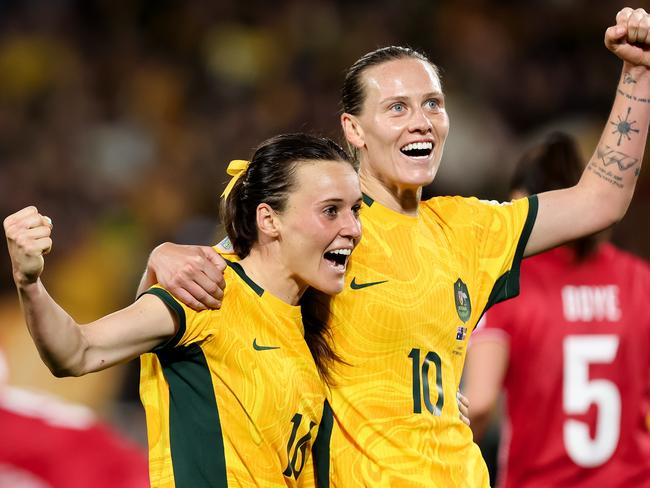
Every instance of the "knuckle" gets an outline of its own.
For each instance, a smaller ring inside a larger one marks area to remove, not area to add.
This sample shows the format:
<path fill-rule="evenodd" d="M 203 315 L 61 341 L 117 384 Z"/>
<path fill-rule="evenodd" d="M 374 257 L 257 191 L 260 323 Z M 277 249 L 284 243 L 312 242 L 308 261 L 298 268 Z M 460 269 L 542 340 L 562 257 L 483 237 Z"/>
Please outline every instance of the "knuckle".
<path fill-rule="evenodd" d="M 213 297 L 208 293 L 204 291 L 199 298 L 199 302 L 200 301 L 205 304 L 211 303 L 213 301 Z"/>
<path fill-rule="evenodd" d="M 23 234 L 17 234 L 14 238 L 14 240 L 19 247 L 23 248 L 27 248 L 29 244 L 29 239 Z"/>
<path fill-rule="evenodd" d="M 190 269 L 201 266 L 204 260 L 203 256 L 199 254 L 194 254 L 194 255 L 190 257 L 188 265 Z"/>

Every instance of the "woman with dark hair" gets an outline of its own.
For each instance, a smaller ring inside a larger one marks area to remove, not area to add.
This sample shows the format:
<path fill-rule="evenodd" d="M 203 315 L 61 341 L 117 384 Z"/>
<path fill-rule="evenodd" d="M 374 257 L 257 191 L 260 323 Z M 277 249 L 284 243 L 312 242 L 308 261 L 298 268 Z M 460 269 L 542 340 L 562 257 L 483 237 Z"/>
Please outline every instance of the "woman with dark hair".
<path fill-rule="evenodd" d="M 31 206 L 6 218 L 4 224 L 13 271 L 27 325 L 44 362 L 56 376 L 80 376 L 141 356 L 141 396 L 147 419 L 151 486 L 302 486 L 301 478 L 322 413 L 328 362 L 334 357 L 325 338 L 327 317 L 318 317 L 310 288 L 330 295 L 342 291 L 348 258 L 360 238 L 359 210 L 361 199 L 358 176 L 347 154 L 332 141 L 301 134 L 274 137 L 260 145 L 250 163 L 235 162 L 230 169 L 234 176 L 222 208 L 223 218 L 239 262 L 229 262 L 225 274 L 229 284 L 220 310 L 197 313 L 183 305 L 166 290 L 158 286 L 148 289 L 133 305 L 81 327 L 47 293 L 40 279 L 44 264 L 43 255 L 50 251 L 52 222 Z"/>

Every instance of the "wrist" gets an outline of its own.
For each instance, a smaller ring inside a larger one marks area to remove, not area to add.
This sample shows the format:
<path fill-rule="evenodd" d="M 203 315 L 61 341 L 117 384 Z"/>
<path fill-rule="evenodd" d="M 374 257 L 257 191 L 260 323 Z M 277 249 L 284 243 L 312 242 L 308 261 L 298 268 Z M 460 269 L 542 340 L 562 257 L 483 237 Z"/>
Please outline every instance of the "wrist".
<path fill-rule="evenodd" d="M 39 276 L 34 277 L 25 275 L 21 273 L 14 273 L 14 281 L 17 288 L 21 293 L 25 292 L 30 293 L 37 290 L 39 288 L 40 280 Z"/>
<path fill-rule="evenodd" d="M 624 61 L 621 79 L 624 84 L 632 84 L 637 83 L 642 80 L 646 81 L 650 81 L 650 68 L 643 65 L 634 65 Z"/>

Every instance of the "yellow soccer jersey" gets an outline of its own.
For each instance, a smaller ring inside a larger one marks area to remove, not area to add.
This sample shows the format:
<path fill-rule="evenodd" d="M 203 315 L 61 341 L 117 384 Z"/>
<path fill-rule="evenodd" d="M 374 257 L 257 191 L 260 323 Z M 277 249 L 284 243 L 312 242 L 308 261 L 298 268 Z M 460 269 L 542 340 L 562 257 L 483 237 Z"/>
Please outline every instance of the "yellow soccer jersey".
<path fill-rule="evenodd" d="M 492 304 L 518 294 L 519 266 L 537 211 L 537 197 L 504 204 L 457 197 L 438 197 L 421 203 L 418 218 L 398 214 L 365 196 L 362 213 L 363 237 L 350 262 L 344 291 L 332 300 L 332 330 L 335 349 L 345 362 L 335 365 L 334 386 L 324 414 L 314 451 L 324 455 L 317 459 L 320 486 L 349 487 L 489 487 L 488 472 L 477 446 L 473 443 L 471 430 L 460 420 L 456 397 L 464 362 L 468 337 L 484 311 Z"/>
<path fill-rule="evenodd" d="M 141 357 L 140 395 L 146 412 L 149 445 L 150 479 L 153 487 L 184 487 L 313 486 L 313 478 L 305 481 L 303 470 L 313 472 L 308 464 L 312 441 L 321 418 L 325 396 L 325 389 L 305 340 L 299 307 L 286 304 L 251 281 L 238 263 L 230 263 L 224 275 L 228 283 L 221 309 L 196 312 L 184 306 L 162 288 L 155 287 L 145 292 L 159 296 L 177 317 L 180 325 L 178 333 L 167 343 Z"/>

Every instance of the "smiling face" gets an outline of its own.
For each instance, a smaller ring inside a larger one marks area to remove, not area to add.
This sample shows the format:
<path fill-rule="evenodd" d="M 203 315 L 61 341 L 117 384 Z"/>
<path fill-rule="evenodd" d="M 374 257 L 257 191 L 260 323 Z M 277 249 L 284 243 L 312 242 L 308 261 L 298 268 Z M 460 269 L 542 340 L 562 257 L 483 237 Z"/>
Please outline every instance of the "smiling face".
<path fill-rule="evenodd" d="M 294 188 L 288 197 L 285 209 L 279 216 L 280 254 L 283 258 L 285 266 L 301 288 L 310 286 L 328 294 L 338 293 L 343 289 L 345 272 L 350 254 L 359 241 L 361 234 L 361 225 L 359 219 L 359 212 L 361 205 L 361 194 L 358 175 L 349 163 L 338 161 L 313 161 L 299 164 L 296 169 Z"/>
<path fill-rule="evenodd" d="M 365 187 L 370 185 L 369 192 L 373 194 L 372 185 L 380 185 L 393 194 L 408 190 L 416 190 L 432 182 L 438 169 L 449 128 L 449 121 L 444 104 L 444 98 L 439 78 L 431 64 L 417 58 L 405 57 L 369 67 L 362 74 L 365 98 L 358 115 L 343 114 L 342 121 L 346 137 L 351 144 L 358 149 L 361 167 L 360 172 Z"/>

